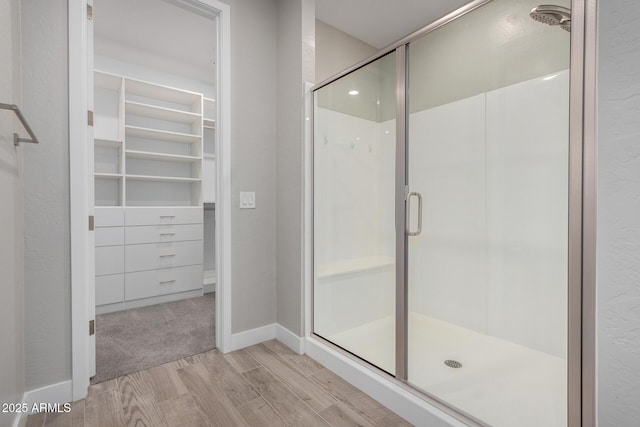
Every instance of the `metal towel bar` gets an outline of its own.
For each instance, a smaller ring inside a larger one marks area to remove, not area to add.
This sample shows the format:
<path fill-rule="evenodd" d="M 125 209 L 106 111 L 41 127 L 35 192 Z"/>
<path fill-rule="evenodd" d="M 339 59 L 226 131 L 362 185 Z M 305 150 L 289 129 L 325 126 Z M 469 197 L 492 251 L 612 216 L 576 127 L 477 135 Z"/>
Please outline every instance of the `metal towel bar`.
<path fill-rule="evenodd" d="M 18 134 L 14 132 L 14 145 L 17 146 L 22 142 L 39 144 L 39 142 L 24 116 L 17 105 L 11 104 L 0 103 L 0 109 L 9 110 L 14 112 L 20 121 L 22 125 L 32 139 L 20 138 Z"/>

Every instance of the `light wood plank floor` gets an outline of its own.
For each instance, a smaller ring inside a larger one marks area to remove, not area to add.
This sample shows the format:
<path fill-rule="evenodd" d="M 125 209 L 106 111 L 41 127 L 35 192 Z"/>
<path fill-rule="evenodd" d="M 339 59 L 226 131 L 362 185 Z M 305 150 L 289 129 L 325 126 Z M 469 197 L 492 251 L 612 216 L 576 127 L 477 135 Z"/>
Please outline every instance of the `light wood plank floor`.
<path fill-rule="evenodd" d="M 409 426 L 410 424 L 309 357 L 297 355 L 278 341 L 270 341 L 224 355 L 214 350 L 90 386 L 88 398 L 74 403 L 69 414 L 40 413 L 29 417 L 26 426 L 163 426 L 167 427 L 210 426 L 354 426 L 372 427 Z"/>

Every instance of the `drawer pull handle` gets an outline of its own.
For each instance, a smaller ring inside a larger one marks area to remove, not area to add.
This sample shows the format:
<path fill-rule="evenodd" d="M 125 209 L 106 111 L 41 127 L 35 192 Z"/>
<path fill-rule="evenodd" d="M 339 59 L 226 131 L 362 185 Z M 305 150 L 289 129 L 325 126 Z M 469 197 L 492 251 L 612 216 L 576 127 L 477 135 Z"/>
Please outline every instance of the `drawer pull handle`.
<path fill-rule="evenodd" d="M 159 257 L 163 258 L 164 257 L 172 257 L 176 256 L 175 252 L 174 254 L 170 254 L 160 255 Z"/>
<path fill-rule="evenodd" d="M 169 232 L 171 233 L 160 233 L 160 236 L 167 236 L 174 235 L 177 233 L 173 232 Z"/>
<path fill-rule="evenodd" d="M 158 283 L 163 284 L 175 283 L 176 281 L 174 278 L 173 280 L 161 281 Z"/>
<path fill-rule="evenodd" d="M 174 218 L 177 216 L 175 215 L 160 215 L 160 218 Z"/>

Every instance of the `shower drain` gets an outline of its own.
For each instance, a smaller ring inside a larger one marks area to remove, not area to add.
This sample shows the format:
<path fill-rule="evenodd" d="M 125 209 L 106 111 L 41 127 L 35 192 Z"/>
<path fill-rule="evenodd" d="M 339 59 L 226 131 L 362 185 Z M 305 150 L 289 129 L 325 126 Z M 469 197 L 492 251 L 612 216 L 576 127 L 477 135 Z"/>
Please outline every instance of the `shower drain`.
<path fill-rule="evenodd" d="M 445 359 L 444 364 L 451 368 L 462 368 L 463 365 L 459 362 L 455 360 L 446 360 Z"/>

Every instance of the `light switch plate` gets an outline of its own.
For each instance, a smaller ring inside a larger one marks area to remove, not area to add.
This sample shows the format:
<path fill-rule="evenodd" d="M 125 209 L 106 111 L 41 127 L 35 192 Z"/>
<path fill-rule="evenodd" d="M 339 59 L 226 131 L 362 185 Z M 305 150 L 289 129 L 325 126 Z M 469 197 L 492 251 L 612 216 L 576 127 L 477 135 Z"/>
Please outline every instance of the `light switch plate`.
<path fill-rule="evenodd" d="M 254 209 L 256 208 L 255 199 L 255 192 L 240 192 L 240 209 Z"/>

